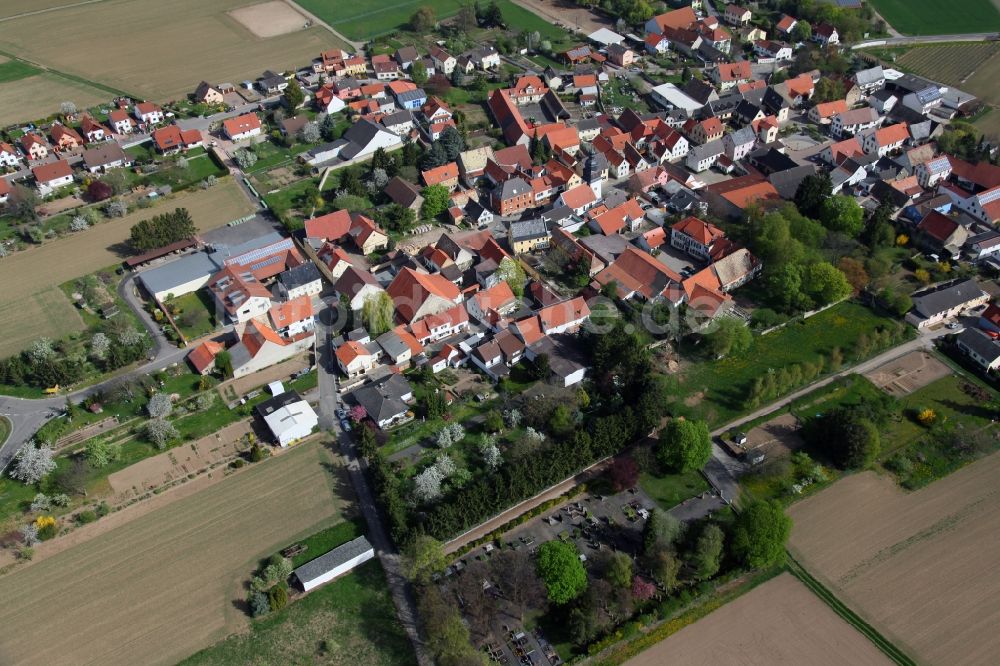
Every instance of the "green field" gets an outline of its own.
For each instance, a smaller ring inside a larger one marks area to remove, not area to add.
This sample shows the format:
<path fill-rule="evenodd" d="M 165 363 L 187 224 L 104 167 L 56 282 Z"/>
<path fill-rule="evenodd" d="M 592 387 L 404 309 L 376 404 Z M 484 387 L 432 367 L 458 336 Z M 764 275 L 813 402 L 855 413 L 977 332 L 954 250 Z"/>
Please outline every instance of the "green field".
<path fill-rule="evenodd" d="M 663 509 L 668 510 L 685 500 L 707 491 L 709 487 L 705 479 L 698 470 L 682 474 L 670 474 L 662 476 L 656 476 L 644 471 L 640 476 L 639 485 L 643 491 Z"/>
<path fill-rule="evenodd" d="M 1000 30 L 1000 12 L 990 0 L 957 0 L 945 4 L 932 0 L 872 0 L 872 5 L 893 28 L 906 35 L 925 35 L 974 33 Z"/>
<path fill-rule="evenodd" d="M 30 77 L 41 73 L 41 70 L 31 65 L 21 61 L 11 60 L 6 62 L 0 63 L 0 82 L 7 82 L 14 81 Z"/>
<path fill-rule="evenodd" d="M 705 419 L 713 426 L 725 424 L 749 410 L 745 404 L 749 389 L 755 378 L 773 370 L 805 362 L 815 362 L 821 354 L 828 355 L 834 347 L 839 347 L 843 353 L 845 364 L 854 361 L 852 350 L 861 334 L 870 334 L 880 327 L 893 322 L 856 303 L 844 302 L 806 320 L 792 323 L 777 331 L 761 336 L 755 336 L 750 352 L 713 361 L 695 363 L 682 375 L 679 386 L 681 396 L 694 416 Z"/>
<path fill-rule="evenodd" d="M 216 305 L 212 296 L 207 290 L 199 290 L 169 300 L 165 303 L 172 311 L 173 317 L 175 322 L 187 340 L 191 341 L 206 335 L 216 329 L 218 325 L 215 314 Z"/>
<path fill-rule="evenodd" d="M 438 21 L 453 16 L 465 2 L 461 0 L 390 0 L 379 3 L 375 9 L 368 3 L 351 3 L 338 0 L 299 0 L 299 4 L 348 38 L 355 40 L 366 40 L 404 27 L 419 7 L 428 6 L 434 10 Z M 509 30 L 518 34 L 521 30 L 539 31 L 545 39 L 558 40 L 565 37 L 565 31 L 531 12 L 506 0 L 497 0 Z"/>
<path fill-rule="evenodd" d="M 182 662 L 184 666 L 270 664 L 399 665 L 416 663 L 409 642 L 398 621 L 381 566 L 377 560 L 372 560 L 333 582 L 319 588 L 280 611 L 263 619 L 254 621 L 248 634 L 232 636 Z"/>

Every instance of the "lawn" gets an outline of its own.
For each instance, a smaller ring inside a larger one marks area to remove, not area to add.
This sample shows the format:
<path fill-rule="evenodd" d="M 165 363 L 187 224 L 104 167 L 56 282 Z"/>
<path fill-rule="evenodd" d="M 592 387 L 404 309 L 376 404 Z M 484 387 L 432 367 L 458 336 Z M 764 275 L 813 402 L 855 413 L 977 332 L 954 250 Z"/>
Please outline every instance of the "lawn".
<path fill-rule="evenodd" d="M 6 62 L 0 63 L 0 83 L 14 81 L 26 78 L 41 73 L 41 70 L 27 63 L 16 60 L 11 60 Z"/>
<path fill-rule="evenodd" d="M 931 0 L 872 0 L 872 5 L 891 26 L 903 34 L 918 35 L 976 33 L 1000 28 L 1000 12 L 990 0 L 958 0 L 945 4 Z"/>
<path fill-rule="evenodd" d="M 305 550 L 291 558 L 293 567 L 297 568 L 314 559 L 323 555 L 333 549 L 363 534 L 362 526 L 359 521 L 345 521 L 322 530 L 304 539 L 299 540 L 295 543 L 306 546 Z"/>
<path fill-rule="evenodd" d="M 383 570 L 378 560 L 371 560 L 353 571 L 293 602 L 284 610 L 252 623 L 249 633 L 230 637 L 182 662 L 183 666 L 269 664 L 399 665 L 416 663 L 410 644 L 395 614 L 395 609 L 385 581 Z"/>
<path fill-rule="evenodd" d="M 846 363 L 854 360 L 852 349 L 862 334 L 869 335 L 881 326 L 895 324 L 892 320 L 881 317 L 868 308 L 852 302 L 844 302 L 808 319 L 792 323 L 777 331 L 761 336 L 755 336 L 750 352 L 711 361 L 694 363 L 682 374 L 678 386 L 681 390 L 678 396 L 691 411 L 693 415 L 706 420 L 713 426 L 724 424 L 750 410 L 746 402 L 751 385 L 756 377 L 796 364 L 817 361 L 820 355 L 828 355 L 834 347 L 840 347 Z"/>
<path fill-rule="evenodd" d="M 218 326 L 215 301 L 207 290 L 202 289 L 168 300 L 166 304 L 181 332 L 188 341 L 194 340 L 214 331 Z"/>
<path fill-rule="evenodd" d="M 662 476 L 657 476 L 644 472 L 640 475 L 639 485 L 645 493 L 663 509 L 668 510 L 689 498 L 701 494 L 709 489 L 709 485 L 699 471 L 695 470 L 681 474 L 670 474 Z"/>

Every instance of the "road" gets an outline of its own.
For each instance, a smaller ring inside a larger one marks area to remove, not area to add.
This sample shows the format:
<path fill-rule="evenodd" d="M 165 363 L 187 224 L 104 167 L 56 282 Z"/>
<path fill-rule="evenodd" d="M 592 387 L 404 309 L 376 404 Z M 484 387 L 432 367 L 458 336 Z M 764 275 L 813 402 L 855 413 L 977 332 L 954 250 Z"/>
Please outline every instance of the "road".
<path fill-rule="evenodd" d="M 882 39 L 864 41 L 851 46 L 852 50 L 883 46 L 896 46 L 956 42 L 976 42 L 1000 39 L 1000 33 L 994 32 L 985 32 L 981 33 L 940 35 L 890 37 Z"/>
<path fill-rule="evenodd" d="M 715 440 L 730 430 L 738 429 L 744 424 L 780 410 L 792 402 L 849 374 L 865 374 L 878 367 L 914 351 L 933 348 L 933 340 L 952 332 L 942 327 L 938 330 L 924 333 L 914 339 L 892 348 L 868 360 L 843 369 L 837 373 L 815 382 L 712 432 L 713 444 L 712 458 L 702 471 L 712 486 L 722 494 L 723 498 L 730 500 L 736 499 L 739 491 L 738 477 L 749 468 L 745 463 L 738 461 L 720 447 Z"/>
<path fill-rule="evenodd" d="M 418 663 L 422 666 L 432 666 L 433 662 L 420 637 L 416 604 L 411 587 L 403 574 L 401 558 L 393 543 L 385 526 L 365 471 L 366 463 L 359 457 L 354 439 L 342 430 L 335 412 L 338 407 L 336 365 L 329 342 L 339 331 L 337 324 L 337 309 L 329 304 L 318 315 L 316 329 L 317 343 L 316 347 L 319 397 L 317 409 L 320 428 L 335 433 L 355 491 L 359 510 L 365 518 L 368 527 L 367 536 L 381 562 L 399 619 L 414 648 Z"/>

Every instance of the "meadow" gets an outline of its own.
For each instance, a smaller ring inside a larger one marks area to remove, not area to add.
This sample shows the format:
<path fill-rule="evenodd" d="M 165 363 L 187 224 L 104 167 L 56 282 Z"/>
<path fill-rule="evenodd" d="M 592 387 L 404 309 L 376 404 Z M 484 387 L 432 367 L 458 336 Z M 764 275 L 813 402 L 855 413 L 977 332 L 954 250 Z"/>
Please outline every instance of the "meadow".
<path fill-rule="evenodd" d="M 79 109 L 87 108 L 109 100 L 110 94 L 85 83 L 65 78 L 50 72 L 44 72 L 21 78 L 8 78 L 0 82 L 0 126 L 6 126 L 17 123 L 33 121 L 59 113 L 61 102 L 72 101 Z M 0 31 L 5 24 L 0 23 Z M 3 63 L 3 67 L 11 63 Z"/>
<path fill-rule="evenodd" d="M 1000 29 L 1000 12 L 990 0 L 956 0 L 947 4 L 931 0 L 872 0 L 872 4 L 882 17 L 894 28 L 905 35 L 926 35 L 975 33 Z"/>
<path fill-rule="evenodd" d="M 329 453 L 317 444 L 298 447 L 276 458 L 240 471 L 232 476 L 41 561 L 21 566 L 0 579 L 0 596 L 7 600 L 0 611 L 5 630 L 0 637 L 0 654 L 5 662 L 27 664 L 80 663 L 125 664 L 172 664 L 249 625 L 243 606 L 244 584 L 262 556 L 341 519 L 341 504 L 332 491 L 332 479 L 325 468 L 330 462 Z"/>

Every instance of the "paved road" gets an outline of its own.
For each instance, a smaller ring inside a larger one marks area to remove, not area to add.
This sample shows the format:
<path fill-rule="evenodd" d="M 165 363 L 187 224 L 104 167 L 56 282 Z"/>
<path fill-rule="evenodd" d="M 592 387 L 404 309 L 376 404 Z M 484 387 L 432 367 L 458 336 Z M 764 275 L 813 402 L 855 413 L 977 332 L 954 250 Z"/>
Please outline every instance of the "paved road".
<path fill-rule="evenodd" d="M 881 46 L 895 46 L 925 44 L 952 42 L 976 42 L 1000 39 L 1000 33 L 994 32 L 985 32 L 981 33 L 940 35 L 914 36 L 904 36 L 873 40 L 869 40 L 852 45 L 852 50 Z"/>
<path fill-rule="evenodd" d="M 848 374 L 865 374 L 882 365 L 914 351 L 933 348 L 933 340 L 952 332 L 942 327 L 938 330 L 925 333 L 912 340 L 892 348 L 866 361 L 846 368 L 835 374 L 813 383 L 716 430 L 711 433 L 714 440 L 730 430 L 739 429 L 741 425 L 777 411 L 794 401 Z M 712 486 L 721 493 L 724 498 L 731 500 L 735 499 L 739 493 L 738 477 L 749 468 L 746 464 L 733 458 L 713 440 L 713 456 L 703 471 Z"/>
<path fill-rule="evenodd" d="M 420 638 L 415 600 L 410 586 L 402 571 L 402 563 L 384 524 L 365 472 L 367 464 L 360 457 L 352 437 L 341 430 L 335 412 L 338 406 L 336 367 L 329 340 L 338 333 L 336 323 L 336 309 L 328 305 L 319 314 L 316 327 L 317 345 L 317 363 L 319 398 L 317 409 L 320 428 L 335 432 L 357 497 L 358 507 L 368 525 L 367 536 L 379 558 L 385 572 L 388 584 L 396 609 L 397 615 L 413 646 L 420 666 L 431 666 L 433 662 Z"/>

